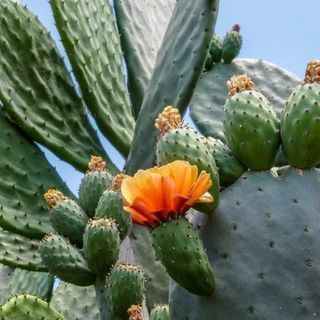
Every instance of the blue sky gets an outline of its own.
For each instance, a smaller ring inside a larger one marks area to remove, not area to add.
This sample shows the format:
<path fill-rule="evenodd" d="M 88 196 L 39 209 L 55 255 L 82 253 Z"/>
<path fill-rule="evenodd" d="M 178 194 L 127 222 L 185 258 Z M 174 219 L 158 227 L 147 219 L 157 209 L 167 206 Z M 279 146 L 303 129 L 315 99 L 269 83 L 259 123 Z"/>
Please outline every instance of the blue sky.
<path fill-rule="evenodd" d="M 320 0 L 267 0 L 262 1 L 254 0 L 221 0 L 220 3 L 219 15 L 216 27 L 216 31 L 221 37 L 229 30 L 234 23 L 239 23 L 241 26 L 241 32 L 243 36 L 243 47 L 240 53 L 239 57 L 250 58 L 257 58 L 269 61 L 289 70 L 302 78 L 306 64 L 309 60 L 316 59 L 320 59 L 320 44 L 319 40 L 320 28 L 319 24 Z M 56 41 L 61 52 L 64 56 L 63 48 L 59 40 L 59 36 L 56 30 L 48 2 L 43 0 L 20 0 L 24 3 L 35 13 L 46 27 L 50 30 L 53 37 Z M 78 187 L 82 174 L 78 172 L 69 165 L 58 159 L 54 155 L 47 151 L 45 151 L 50 162 L 55 166 L 62 177 L 67 183 L 73 192 L 77 193 Z M 123 165 L 123 161 L 117 152 L 112 151 L 110 155 L 119 166 Z M 108 150 L 112 150 L 112 146 L 101 136 L 104 145 Z"/>

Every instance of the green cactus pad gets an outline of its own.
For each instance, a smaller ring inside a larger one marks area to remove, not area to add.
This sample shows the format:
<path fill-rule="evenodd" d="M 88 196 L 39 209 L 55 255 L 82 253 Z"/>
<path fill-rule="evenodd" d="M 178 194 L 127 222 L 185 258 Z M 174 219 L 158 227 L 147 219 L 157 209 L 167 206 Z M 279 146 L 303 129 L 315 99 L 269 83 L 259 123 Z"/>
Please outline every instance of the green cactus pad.
<path fill-rule="evenodd" d="M 160 46 L 175 4 L 174 0 L 161 1 L 155 0 L 142 1 L 138 0 L 125 1 L 124 0 L 113 1 L 115 9 L 119 31 L 121 35 L 121 42 L 128 71 L 128 86 L 135 115 L 137 117 L 141 107 L 145 91 L 150 79 L 157 55 Z"/>
<path fill-rule="evenodd" d="M 219 174 L 220 184 L 225 187 L 235 182 L 247 169 L 239 160 L 237 160 L 233 154 L 228 147 L 229 146 L 224 145 L 222 141 L 218 139 L 212 137 L 208 137 L 203 140 L 209 151 L 213 156 L 215 160 Z"/>
<path fill-rule="evenodd" d="M 178 283 L 193 294 L 209 296 L 214 292 L 215 284 L 214 275 L 209 261 L 196 230 L 186 218 L 183 217 L 179 219 L 170 221 L 159 226 L 151 231 L 153 247 L 157 258 L 162 262 L 170 276 Z"/>
<path fill-rule="evenodd" d="M 43 262 L 51 272 L 63 280 L 79 286 L 87 286 L 93 284 L 95 280 L 95 276 L 89 268 L 85 260 L 80 251 L 71 245 L 63 236 L 57 235 L 48 235 L 42 242 L 39 251 Z"/>
<path fill-rule="evenodd" d="M 198 218 L 194 222 L 203 226 L 201 233 L 210 261 L 215 261 L 216 291 L 212 297 L 204 299 L 192 296 L 176 285 L 172 285 L 170 311 L 173 320 L 192 320 L 213 319 L 217 320 L 234 319 L 313 319 L 318 313 L 320 302 L 320 294 L 317 286 L 320 276 L 320 233 L 319 212 L 320 200 L 318 196 L 320 185 L 320 171 L 316 169 L 305 170 L 303 176 L 294 168 L 283 167 L 277 174 L 270 172 L 247 172 L 229 188 L 222 191 L 220 204 L 213 216 L 205 217 L 203 222 Z"/>
<path fill-rule="evenodd" d="M 242 44 L 242 37 L 239 32 L 240 31 L 232 29 L 231 31 L 227 33 L 223 40 L 222 49 L 222 58 L 225 63 L 231 63 L 234 58 L 236 58 L 240 51 Z"/>
<path fill-rule="evenodd" d="M 159 165 L 164 165 L 177 160 L 187 160 L 189 163 L 198 167 L 198 174 L 203 170 L 210 174 L 212 182 L 212 187 L 208 190 L 215 200 L 212 203 L 195 205 L 199 210 L 206 213 L 211 213 L 217 206 L 219 202 L 219 177 L 218 172 L 214 158 L 210 153 L 207 147 L 201 139 L 193 129 L 188 127 L 174 129 L 164 134 L 157 143 L 156 152 L 157 161 Z"/>
<path fill-rule="evenodd" d="M 3 303 L 16 295 L 29 294 L 37 297 L 48 302 L 50 301 L 52 295 L 52 291 L 54 283 L 54 276 L 50 274 L 43 272 L 33 272 L 19 269 L 15 269 L 13 274 L 8 285 L 7 289 L 1 294 L 0 303 Z"/>
<path fill-rule="evenodd" d="M 100 320 L 99 311 L 97 305 L 95 293 L 93 286 L 81 287 L 70 284 L 70 283 L 61 282 L 57 288 L 53 293 L 51 301 L 51 306 L 64 316 L 66 320 Z"/>
<path fill-rule="evenodd" d="M 277 115 L 268 101 L 260 92 L 253 90 L 246 90 L 235 94 L 228 98 L 224 107 L 225 113 L 224 128 L 228 146 L 236 157 L 246 166 L 252 170 L 257 171 L 269 170 L 274 164 L 280 144 L 280 137 L 279 120 Z"/>
<path fill-rule="evenodd" d="M 37 297 L 29 295 L 21 295 L 12 299 L 2 306 L 0 310 L 0 319 L 5 320 L 64 320 L 63 316 L 51 307 L 47 302 L 43 301 Z"/>
<path fill-rule="evenodd" d="M 210 45 L 209 52 L 214 63 L 217 63 L 221 61 L 222 53 L 222 42 L 221 38 L 217 35 L 215 34 L 212 38 Z"/>
<path fill-rule="evenodd" d="M 66 237 L 71 243 L 78 244 L 82 244 L 83 234 L 89 218 L 80 206 L 73 200 L 68 198 L 58 202 L 51 210 L 50 215 L 51 221 L 54 228 L 58 233 Z"/>
<path fill-rule="evenodd" d="M 82 92 L 83 98 L 101 130 L 123 155 L 128 155 L 134 129 L 134 121 L 129 104 L 129 98 L 126 89 L 125 79 L 122 67 L 122 56 L 119 36 L 111 5 L 108 1 L 100 0 L 50 0 L 58 30 Z"/>
<path fill-rule="evenodd" d="M 118 229 L 119 231 L 121 241 L 126 237 L 129 231 L 131 224 L 131 215 L 123 209 L 123 202 L 121 193 L 113 190 L 106 190 L 102 194 L 96 209 L 95 213 L 95 217 L 105 218 L 109 218 L 114 220 L 117 224 Z"/>
<path fill-rule="evenodd" d="M 223 131 L 223 125 L 224 113 L 223 109 L 228 93 L 226 82 L 233 76 L 246 73 L 252 80 L 255 84 L 255 88 L 268 98 L 278 115 L 280 115 L 286 100 L 289 96 L 292 89 L 299 83 L 299 79 L 294 75 L 283 69 L 275 65 L 265 61 L 252 59 L 236 59 L 230 64 L 218 63 L 208 72 L 202 74 L 197 84 L 190 106 L 190 115 L 196 126 L 203 135 L 218 138 L 226 144 L 226 140 Z"/>
<path fill-rule="evenodd" d="M 140 266 L 125 264 L 118 264 L 112 271 L 109 276 L 107 281 L 106 296 L 108 304 L 111 314 L 111 319 L 128 319 L 128 315 L 127 310 L 133 305 L 142 305 L 144 297 L 145 286 L 144 283 L 144 275 L 142 267 Z"/>
<path fill-rule="evenodd" d="M 200 0 L 196 1 L 178 1 L 172 15 L 163 41 L 158 53 L 156 62 L 152 77 L 149 83 L 137 121 L 135 134 L 126 166 L 126 170 L 129 174 L 133 174 L 140 168 L 147 168 L 153 165 L 155 159 L 154 150 L 158 133 L 154 125 L 155 120 L 164 107 L 168 105 L 173 105 L 178 107 L 181 113 L 184 113 L 190 101 L 194 88 L 203 69 L 217 14 L 217 1 L 207 0 Z"/>
<path fill-rule="evenodd" d="M 209 70 L 213 67 L 214 63 L 211 56 L 209 52 L 208 53 L 205 64 L 204 69 L 204 71 L 208 71 Z"/>
<path fill-rule="evenodd" d="M 99 218 L 101 219 L 90 220 L 86 228 L 83 238 L 83 243 L 84 245 L 83 250 L 85 258 L 90 269 L 99 275 L 107 275 L 110 271 L 112 267 L 116 262 L 118 258 L 121 241 L 119 236 L 119 232 L 115 221 L 111 219 L 103 218 Z"/>
<path fill-rule="evenodd" d="M 296 87 L 289 98 L 285 105 L 281 120 L 281 135 L 285 156 L 291 166 L 302 169 L 310 168 L 319 164 L 320 162 L 320 147 L 319 143 L 320 129 L 320 83 L 307 83 Z"/>
<path fill-rule="evenodd" d="M 82 179 L 79 189 L 79 202 L 81 206 L 86 212 L 88 216 L 93 217 L 100 198 L 102 194 L 107 188 L 111 186 L 112 180 L 112 176 L 106 171 L 95 171 L 91 172 L 87 172 Z"/>
<path fill-rule="evenodd" d="M 150 320 L 170 320 L 169 311 L 169 306 L 167 305 L 155 305 L 153 309 L 151 311 L 150 316 Z"/>
<path fill-rule="evenodd" d="M 33 271 L 46 271 L 48 270 L 44 265 L 40 256 L 38 250 L 40 244 L 40 240 L 32 240 L 16 234 L 7 231 L 0 228 L 0 263 L 7 265 L 14 268 L 19 268 L 28 270 Z"/>
<path fill-rule="evenodd" d="M 58 188 L 66 194 L 72 196 L 72 194 L 59 176 L 56 171 L 49 163 L 38 147 L 29 140 L 25 138 L 20 130 L 8 120 L 4 114 L 2 109 L 0 109 L 0 154 L 4 155 L 0 157 L 0 226 L 5 229 L 28 237 L 41 239 L 44 234 L 53 231 L 50 221 L 50 217 L 48 213 L 48 207 L 43 197 L 46 190 L 50 188 Z"/>
<path fill-rule="evenodd" d="M 85 170 L 86 164 L 93 153 L 106 158 L 106 155 L 98 139 L 85 114 L 81 99 L 77 95 L 68 72 L 48 32 L 34 15 L 25 8 L 20 2 L 13 0 L 2 0 L 0 4 L 1 27 L 0 42 L 1 49 L 0 64 L 1 69 L 0 86 L 0 98 L 4 108 L 32 139 L 46 146 L 64 160 L 69 162 L 80 170 Z M 109 167 L 115 168 L 110 162 Z"/>
<path fill-rule="evenodd" d="M 10 281 L 13 276 L 14 272 L 14 269 L 10 267 L 4 265 L 0 265 L 0 304 L 4 301 L 5 295 L 5 293 L 9 285 Z"/>

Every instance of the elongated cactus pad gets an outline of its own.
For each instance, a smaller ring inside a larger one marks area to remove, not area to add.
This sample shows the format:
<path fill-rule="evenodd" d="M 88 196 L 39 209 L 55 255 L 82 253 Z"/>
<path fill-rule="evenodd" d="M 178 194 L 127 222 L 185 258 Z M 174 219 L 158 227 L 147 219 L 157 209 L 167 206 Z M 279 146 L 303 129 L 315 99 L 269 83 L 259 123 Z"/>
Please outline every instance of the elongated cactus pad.
<path fill-rule="evenodd" d="M 100 320 L 96 299 L 94 288 L 91 286 L 85 287 L 81 287 L 77 286 L 67 283 L 61 281 L 59 285 L 53 293 L 51 301 L 51 306 L 64 316 L 66 320 Z"/>
<path fill-rule="evenodd" d="M 165 106 L 170 105 L 178 106 L 179 110 L 183 114 L 189 103 L 196 83 L 202 71 L 212 35 L 217 13 L 217 1 L 213 0 L 200 0 L 196 1 L 178 1 L 172 15 L 163 41 L 158 53 L 156 62 L 152 77 L 146 90 L 140 113 L 137 120 L 135 135 L 132 144 L 126 167 L 127 173 L 132 174 L 141 168 L 147 168 L 153 165 L 155 159 L 153 149 L 156 143 L 157 131 L 154 127 L 154 121 Z"/>
<path fill-rule="evenodd" d="M 67 196 L 72 196 L 70 191 L 59 176 L 56 171 L 49 163 L 38 147 L 29 140 L 23 136 L 22 131 L 17 128 L 12 122 L 7 119 L 2 109 L 0 109 L 0 155 L 0 226 L 5 229 L 13 232 L 21 234 L 29 238 L 36 238 L 40 239 L 47 233 L 53 231 L 50 221 L 50 217 L 47 213 L 49 208 L 41 195 L 49 188 L 58 188 L 64 192 Z"/>
<path fill-rule="evenodd" d="M 81 100 L 77 95 L 63 61 L 59 54 L 53 41 L 48 32 L 34 15 L 25 8 L 20 2 L 13 0 L 3 0 L 0 4 L 1 27 L 0 42 L 1 47 L 0 68 L 1 73 L 0 80 L 0 99 L 5 109 L 32 139 L 46 146 L 64 160 L 69 162 L 80 170 L 84 170 L 91 154 L 96 154 L 102 156 L 109 161 L 98 139 L 85 114 Z M 110 162 L 109 168 L 115 169 Z"/>
<path fill-rule="evenodd" d="M 119 264 L 113 269 L 108 278 L 106 292 L 106 296 L 111 313 L 111 319 L 128 319 L 128 309 L 133 305 L 141 305 L 143 301 L 145 288 L 143 270 L 141 266 L 132 265 L 126 264 Z"/>
<path fill-rule="evenodd" d="M 129 1 L 123 0 L 119 0 L 114 2 L 115 9 L 119 31 L 121 35 L 121 42 L 128 72 L 128 87 L 135 116 L 138 116 L 146 88 L 152 75 L 158 51 L 162 41 L 171 15 L 175 4 L 175 0 L 133 0 Z"/>
<path fill-rule="evenodd" d="M 7 288 L 1 295 L 0 299 L 0 303 L 3 303 L 10 299 L 16 295 L 29 294 L 37 297 L 50 303 L 50 300 L 52 295 L 52 291 L 54 283 L 54 276 L 45 272 L 33 272 L 20 269 L 16 268 L 11 278 Z"/>
<path fill-rule="evenodd" d="M 222 191 L 219 206 L 214 215 L 207 217 L 201 233 L 210 261 L 215 264 L 216 288 L 214 295 L 207 299 L 192 296 L 176 285 L 172 285 L 170 311 L 172 319 L 179 320 L 192 320 L 213 319 L 217 320 L 234 319 L 311 319 L 319 313 L 320 295 L 317 285 L 320 275 L 320 248 L 318 244 L 320 240 L 319 205 L 320 172 L 316 169 L 305 170 L 302 176 L 295 168 L 283 167 L 277 174 L 269 172 L 247 172 L 230 187 Z M 200 218 L 194 222 L 201 223 Z"/>
<path fill-rule="evenodd" d="M 57 235 L 48 235 L 42 242 L 39 251 L 43 262 L 49 270 L 63 280 L 80 286 L 87 286 L 93 284 L 95 280 L 95 275 L 89 268 L 85 260 L 80 251 L 71 245 L 63 236 Z"/>
<path fill-rule="evenodd" d="M 134 121 L 129 104 L 129 98 L 126 90 L 125 79 L 122 64 L 122 58 L 120 41 L 111 5 L 108 1 L 100 0 L 51 0 L 50 2 L 61 38 L 80 86 L 84 100 L 94 117 L 100 129 L 105 135 L 118 149 L 124 155 L 128 154 L 134 130 Z"/>
<path fill-rule="evenodd" d="M 225 143 L 226 141 L 223 131 L 223 123 L 224 115 L 223 106 L 228 95 L 227 82 L 233 75 L 246 74 L 250 77 L 255 84 L 255 88 L 268 98 L 278 115 L 280 115 L 286 100 L 289 96 L 293 88 L 299 83 L 299 79 L 294 75 L 287 71 L 271 63 L 265 61 L 253 59 L 236 59 L 230 64 L 218 63 L 208 72 L 202 74 L 198 82 L 191 102 L 190 111 L 190 115 L 196 126 L 203 135 L 218 138 Z"/>
<path fill-rule="evenodd" d="M 48 303 L 43 301 L 37 297 L 29 295 L 21 295 L 12 299 L 0 308 L 0 319 L 3 320 L 60 320 L 64 320 L 63 316 L 51 307 Z"/>
<path fill-rule="evenodd" d="M 38 249 L 40 244 L 40 240 L 32 240 L 20 235 L 12 233 L 0 228 L 0 263 L 7 265 L 14 268 L 20 268 L 33 271 L 48 271 L 47 267 L 43 265 Z"/>

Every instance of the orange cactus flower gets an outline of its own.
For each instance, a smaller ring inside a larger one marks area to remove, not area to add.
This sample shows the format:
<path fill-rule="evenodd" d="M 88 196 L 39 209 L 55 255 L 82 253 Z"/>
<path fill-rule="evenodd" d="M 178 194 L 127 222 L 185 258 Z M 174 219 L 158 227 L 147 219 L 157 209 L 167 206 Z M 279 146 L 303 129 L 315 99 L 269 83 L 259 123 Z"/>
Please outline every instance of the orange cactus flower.
<path fill-rule="evenodd" d="M 126 177 L 122 183 L 121 188 L 124 204 L 124 209 L 131 214 L 133 223 L 139 224 L 150 228 L 154 228 L 160 224 L 174 218 L 184 215 L 191 206 L 196 203 L 213 202 L 213 197 L 206 191 L 211 187 L 212 182 L 209 174 L 203 171 L 198 175 L 198 168 L 186 161 L 177 161 L 160 167 L 156 167 L 146 170 L 140 170 L 132 177 Z"/>

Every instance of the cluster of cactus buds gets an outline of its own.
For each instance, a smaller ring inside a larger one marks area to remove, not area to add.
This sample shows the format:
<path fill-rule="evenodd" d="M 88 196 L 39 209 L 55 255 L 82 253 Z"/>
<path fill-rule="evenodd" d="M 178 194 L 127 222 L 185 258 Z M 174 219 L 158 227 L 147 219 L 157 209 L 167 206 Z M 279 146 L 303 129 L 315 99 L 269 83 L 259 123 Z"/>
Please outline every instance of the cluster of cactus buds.
<path fill-rule="evenodd" d="M 224 36 L 223 40 L 216 34 L 213 35 L 210 45 L 204 69 L 205 71 L 209 71 L 214 65 L 218 63 L 222 60 L 228 64 L 232 62 L 238 55 L 240 51 L 242 44 L 242 37 L 240 33 L 240 25 L 236 24 L 232 27 L 231 32 L 229 32 Z"/>

